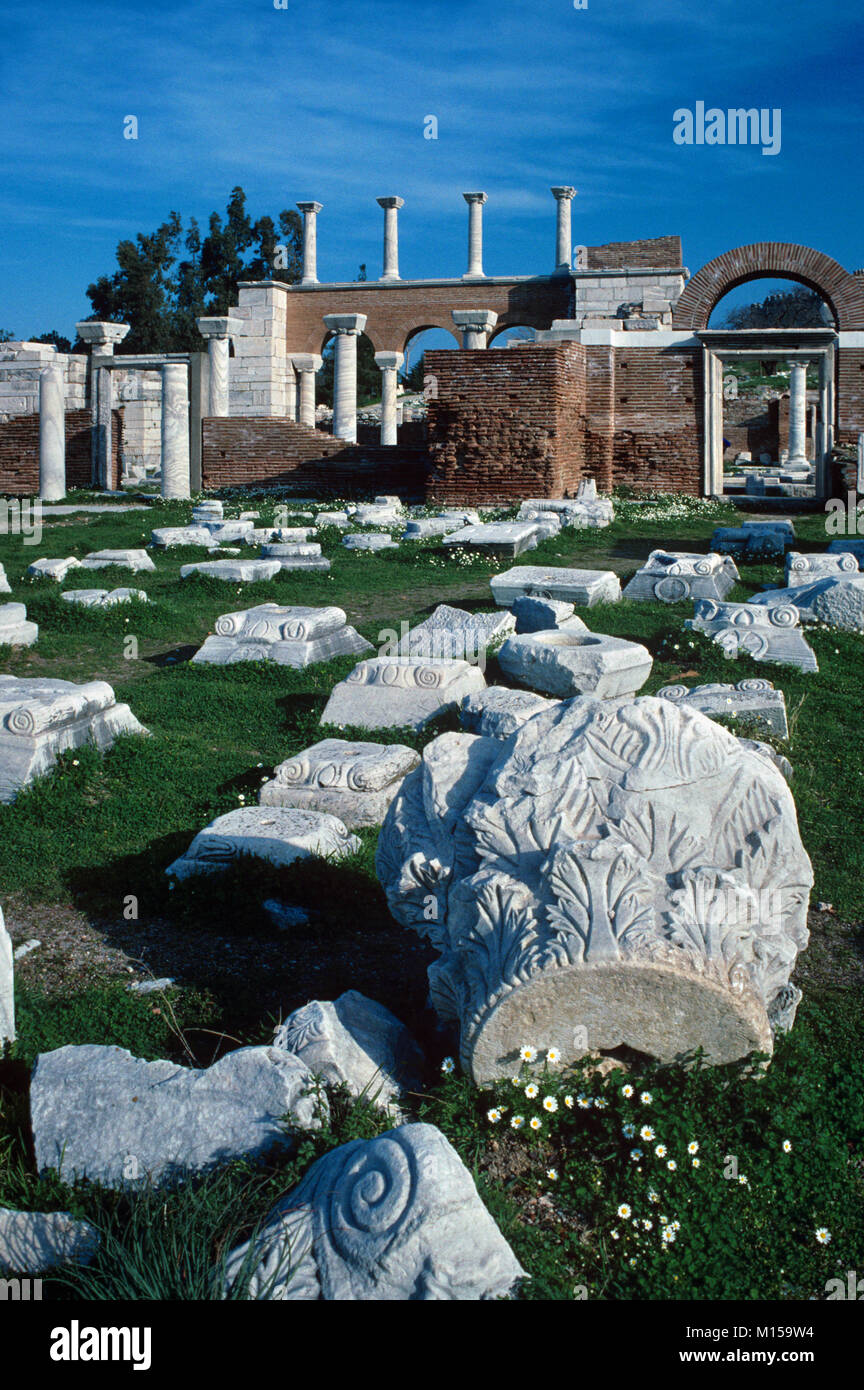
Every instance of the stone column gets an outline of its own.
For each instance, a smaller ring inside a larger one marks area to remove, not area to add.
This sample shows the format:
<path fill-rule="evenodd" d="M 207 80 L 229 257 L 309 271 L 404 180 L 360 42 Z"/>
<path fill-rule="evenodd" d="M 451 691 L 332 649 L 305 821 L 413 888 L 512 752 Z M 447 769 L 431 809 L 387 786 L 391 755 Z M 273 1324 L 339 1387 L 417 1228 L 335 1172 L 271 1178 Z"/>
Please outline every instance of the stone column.
<path fill-rule="evenodd" d="M 558 272 L 569 272 L 571 268 L 572 246 L 571 217 L 571 202 L 577 191 L 573 186 L 555 186 L 550 189 L 557 201 L 556 268 Z"/>
<path fill-rule="evenodd" d="M 322 209 L 323 204 L 313 201 L 297 203 L 297 207 L 303 214 L 303 259 L 301 285 L 318 284 L 317 269 L 317 215 Z"/>
<path fill-rule="evenodd" d="M 375 354 L 375 361 L 382 373 L 382 391 L 380 441 L 381 445 L 397 445 L 397 425 L 398 405 L 397 400 L 398 370 L 404 363 L 404 354 L 400 352 L 384 351 Z"/>
<path fill-rule="evenodd" d="M 99 395 L 100 378 L 110 393 L 111 387 L 110 372 L 101 370 L 100 359 L 113 356 L 115 346 L 124 340 L 130 330 L 130 325 L 114 323 L 109 321 L 86 320 L 76 323 L 76 330 L 79 338 L 90 346 L 89 379 L 91 422 L 91 478 L 94 485 L 105 487 L 110 476 L 111 419 L 110 406 L 107 415 L 107 438 L 104 410 L 100 412 Z"/>
<path fill-rule="evenodd" d="M 312 354 L 293 354 L 292 359 L 294 368 L 299 377 L 299 399 L 298 422 L 311 428 L 316 428 L 316 403 L 315 399 L 316 389 L 315 375 L 322 365 L 322 356 Z"/>
<path fill-rule="evenodd" d="M 162 368 L 161 438 L 162 445 L 161 490 L 163 498 L 188 498 L 190 494 L 189 412 L 188 373 L 186 363 L 165 363 Z"/>
<path fill-rule="evenodd" d="M 324 316 L 324 323 L 330 331 L 336 334 L 335 355 L 333 433 L 337 437 L 353 443 L 357 438 L 356 402 L 357 394 L 357 338 L 364 330 L 366 323 L 366 314 L 331 314 Z"/>
<path fill-rule="evenodd" d="M 297 376 L 293 363 L 293 357 L 288 356 L 288 374 L 286 380 L 286 418 L 296 422 L 298 418 L 297 407 Z"/>
<path fill-rule="evenodd" d="M 58 501 L 66 496 L 65 422 L 64 380 L 63 370 L 58 366 L 49 366 L 39 373 L 39 498 L 44 501 Z"/>
<path fill-rule="evenodd" d="M 497 313 L 485 310 L 457 310 L 451 312 L 454 323 L 462 332 L 462 349 L 486 349 L 488 337 L 497 324 Z"/>
<path fill-rule="evenodd" d="M 240 331 L 241 321 L 235 317 L 200 317 L 196 321 L 199 331 L 208 341 L 209 382 L 208 415 L 212 417 L 227 417 L 229 413 L 229 385 L 230 339 Z"/>
<path fill-rule="evenodd" d="M 806 382 L 808 362 L 796 359 L 791 363 L 790 382 L 789 456 L 787 461 L 789 466 L 805 466 L 808 462 L 806 448 Z"/>
<path fill-rule="evenodd" d="M 392 197 L 379 197 L 376 201 L 384 210 L 383 269 L 380 279 L 384 281 L 400 279 L 398 264 L 398 211 L 404 204 L 404 199 L 392 195 Z"/>
<path fill-rule="evenodd" d="M 487 194 L 483 192 L 467 192 L 462 194 L 469 206 L 468 257 L 468 268 L 462 280 L 484 278 L 483 263 L 483 207 L 487 200 Z"/>

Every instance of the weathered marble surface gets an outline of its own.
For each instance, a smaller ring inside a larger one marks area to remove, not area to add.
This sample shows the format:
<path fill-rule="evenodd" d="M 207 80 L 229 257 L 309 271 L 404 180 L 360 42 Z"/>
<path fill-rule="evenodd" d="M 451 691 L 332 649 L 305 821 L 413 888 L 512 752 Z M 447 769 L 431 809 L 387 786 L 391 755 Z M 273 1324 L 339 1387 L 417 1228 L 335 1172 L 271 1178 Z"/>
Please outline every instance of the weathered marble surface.
<path fill-rule="evenodd" d="M 419 1089 L 424 1066 L 423 1052 L 403 1024 L 386 1007 L 351 989 L 332 1001 L 314 1001 L 294 1011 L 274 1033 L 273 1046 L 291 1052 L 328 1085 L 345 1085 L 354 1096 L 361 1096 L 392 1113 L 398 1113 L 398 1101 L 404 1092 Z"/>
<path fill-rule="evenodd" d="M 218 549 L 218 542 L 207 527 L 201 526 L 190 526 L 188 527 L 167 527 L 157 528 L 151 531 L 151 545 L 156 548 L 166 549 L 181 546 L 201 546 L 210 550 Z"/>
<path fill-rule="evenodd" d="M 566 498 L 557 499 L 539 498 L 527 499 L 521 503 L 519 516 L 530 519 L 544 512 L 555 512 L 560 516 L 562 525 L 578 528 L 602 528 L 608 526 L 614 518 L 614 507 L 611 499 L 598 497 L 594 480 L 587 480 L 579 485 L 576 499 Z"/>
<path fill-rule="evenodd" d="M 464 518 L 455 518 L 433 517 L 431 518 L 420 518 L 407 521 L 402 536 L 402 540 L 420 540 L 445 536 L 464 527 Z"/>
<path fill-rule="evenodd" d="M 197 573 L 229 582 L 259 582 L 273 579 L 283 568 L 280 560 L 226 560 L 199 562 L 181 566 L 180 573 L 181 579 L 187 579 Z"/>
<path fill-rule="evenodd" d="M 760 607 L 775 607 L 791 604 L 797 609 L 802 622 L 830 621 L 817 612 L 817 599 L 828 594 L 827 607 L 831 607 L 831 596 L 835 590 L 840 594 L 839 602 L 842 606 L 842 590 L 854 601 L 855 591 L 864 595 L 864 574 L 858 572 L 813 579 L 807 583 L 785 588 L 767 589 L 751 596 L 747 603 Z M 818 606 L 823 613 L 826 607 L 824 603 Z"/>
<path fill-rule="evenodd" d="M 579 618 L 571 618 L 559 628 L 509 637 L 498 654 L 498 662 L 504 672 L 528 687 L 559 698 L 567 699 L 580 694 L 592 694 L 602 699 L 635 694 L 650 676 L 653 660 L 649 651 L 640 644 L 590 631 Z"/>
<path fill-rule="evenodd" d="M 63 592 L 60 597 L 64 601 L 86 607 L 111 607 L 121 603 L 136 602 L 150 602 L 149 597 L 146 591 L 120 587 L 112 590 L 98 589 L 71 590 Z"/>
<path fill-rule="evenodd" d="M 0 563 L 0 594 L 7 594 L 11 592 L 11 588 L 2 563 Z"/>
<path fill-rule="evenodd" d="M 0 803 L 13 801 L 23 786 L 51 769 L 60 753 L 93 741 L 102 750 L 109 749 L 120 734 L 147 734 L 125 703 L 117 705 L 112 687 L 105 682 L 95 681 L 80 685 L 59 679 L 28 678 L 0 675 Z"/>
<path fill-rule="evenodd" d="M 335 815 L 273 806 L 239 808 L 217 818 L 197 834 L 186 851 L 165 870 L 170 877 L 181 880 L 198 873 L 218 871 L 236 863 L 243 856 L 250 856 L 278 866 L 286 866 L 300 859 L 315 857 L 338 859 L 355 852 L 361 843 Z"/>
<path fill-rule="evenodd" d="M 270 602 L 242 611 L 224 614 L 217 618 L 215 635 L 209 636 L 192 659 L 195 663 L 229 664 L 246 660 L 267 660 L 299 669 L 337 656 L 359 654 L 373 650 L 372 646 L 349 625 L 344 610 L 334 607 L 281 606 Z"/>
<path fill-rule="evenodd" d="M 445 548 L 457 547 L 469 550 L 477 550 L 513 559 L 527 550 L 536 548 L 538 541 L 538 528 L 534 522 L 517 521 L 469 525 L 444 537 L 442 543 Z"/>
<path fill-rule="evenodd" d="M 338 817 L 348 829 L 380 825 L 405 775 L 419 764 L 419 754 L 414 750 L 398 744 L 385 745 L 369 742 L 354 742 L 338 739 L 325 739 L 286 760 L 276 768 L 274 778 L 262 786 L 259 799 L 262 806 L 279 806 L 326 812 Z"/>
<path fill-rule="evenodd" d="M 745 652 L 755 659 L 782 664 L 793 664 L 806 671 L 818 671 L 816 658 L 798 625 L 800 613 L 794 604 L 771 605 L 730 603 L 719 603 L 712 600 L 697 600 L 694 605 L 694 617 L 685 621 L 685 628 L 700 631 L 711 637 L 721 647 L 728 658 L 736 657 L 739 652 Z"/>
<path fill-rule="evenodd" d="M 223 503 L 217 499 L 208 499 L 198 503 L 192 510 L 192 519 L 193 523 L 201 525 L 212 522 L 218 522 L 223 519 L 224 511 Z"/>
<path fill-rule="evenodd" d="M 501 1299 L 513 1291 L 524 1272 L 480 1199 L 470 1173 L 442 1133 L 426 1123 L 399 1126 L 373 1140 L 355 1140 L 318 1159 L 299 1184 L 274 1209 L 258 1235 L 231 1253 L 226 1266 L 227 1287 L 239 1283 L 249 1299 L 281 1301 L 473 1301 Z"/>
<path fill-rule="evenodd" d="M 512 1075 L 521 1046 L 557 1047 L 565 1063 L 584 1052 L 629 1047 L 664 1061 L 679 1060 L 701 1046 L 709 1063 L 721 1064 L 757 1051 L 771 1052 L 773 1032 L 790 1027 L 800 994 L 789 982 L 798 950 L 807 945 L 806 911 L 813 873 L 799 837 L 794 802 L 783 776 L 770 761 L 700 713 L 661 698 L 572 700 L 538 714 L 507 741 L 445 733 L 426 746 L 421 766 L 406 778 L 381 830 L 377 870 L 395 919 L 428 938 L 441 955 L 429 970 L 432 1003 L 442 1019 L 459 1027 L 462 1063 L 477 1082 Z"/>
<path fill-rule="evenodd" d="M 572 603 L 577 606 L 593 606 L 599 603 L 619 601 L 621 594 L 620 583 L 613 571 L 584 570 L 561 567 L 544 567 L 523 565 L 515 567 L 492 577 L 490 583 L 497 606 L 508 607 L 519 597 L 536 597 Z"/>
<path fill-rule="evenodd" d="M 4 1043 L 14 1041 L 16 1035 L 14 1001 L 14 957 L 11 939 L 5 927 L 2 909 L 0 907 L 0 1056 L 2 1056 Z"/>
<path fill-rule="evenodd" d="M 700 598 L 725 599 L 740 576 L 733 559 L 729 555 L 709 554 L 705 555 L 666 551 L 658 549 L 651 552 L 646 562 L 635 574 L 623 591 L 623 597 L 635 600 L 651 600 L 671 603 Z"/>
<path fill-rule="evenodd" d="M 406 656 L 374 658 L 359 663 L 346 679 L 335 686 L 319 723 L 341 727 L 352 726 L 368 729 L 406 726 L 419 729 L 437 715 L 460 705 L 464 696 L 485 687 L 485 679 L 479 668 L 464 661 L 426 660 Z"/>
<path fill-rule="evenodd" d="M 864 562 L 864 537 L 857 537 L 852 536 L 833 540 L 829 543 L 828 550 L 829 554 L 850 553 L 854 555 L 860 567 Z"/>
<path fill-rule="evenodd" d="M 38 577 L 50 578 L 61 582 L 72 569 L 79 567 L 80 563 L 78 559 L 74 557 L 52 559 L 44 558 L 35 561 L 28 566 L 27 573 Z"/>
<path fill-rule="evenodd" d="M 697 710 L 709 717 L 733 717 L 747 723 L 758 723 L 774 736 L 785 739 L 789 734 L 784 692 L 776 689 L 770 681 L 757 678 L 743 680 L 736 685 L 717 683 L 689 687 L 679 684 L 664 687 L 657 692 L 657 698 L 664 698 Z"/>
<path fill-rule="evenodd" d="M 515 619 L 511 613 L 489 612 L 472 613 L 446 604 L 439 604 L 430 616 L 409 630 L 399 642 L 399 653 L 424 658 L 463 659 L 484 661 L 486 652 L 495 651 L 515 627 Z"/>
<path fill-rule="evenodd" d="M 14 603 L 0 604 L 0 646 L 32 646 L 38 640 L 38 624 L 28 620 L 26 606 L 22 603 Z"/>
<path fill-rule="evenodd" d="M 547 630 L 559 627 L 574 615 L 574 604 L 552 599 L 523 596 L 514 600 L 510 606 L 516 621 L 516 634 L 521 634 Z"/>
<path fill-rule="evenodd" d="M 247 536 L 254 530 L 254 521 L 244 521 L 204 520 L 201 524 L 209 531 L 214 541 L 219 544 L 244 541 Z"/>
<path fill-rule="evenodd" d="M 87 554 L 81 562 L 81 567 L 92 570 L 100 569 L 112 566 L 131 570 L 135 572 L 154 572 L 156 567 L 151 557 L 142 549 L 123 549 L 113 550 L 107 549 Z"/>
<path fill-rule="evenodd" d="M 506 739 L 536 714 L 552 706 L 553 701 L 532 691 L 511 689 L 501 686 L 489 686 L 483 691 L 464 697 L 460 713 L 460 723 L 467 732 L 493 738 Z"/>
<path fill-rule="evenodd" d="M 810 584 L 815 581 L 827 578 L 845 579 L 850 576 L 860 576 L 859 565 L 855 554 L 850 551 L 842 551 L 830 553 L 806 553 L 791 551 L 785 557 L 785 587 L 792 588 Z"/>
<path fill-rule="evenodd" d="M 77 1175 L 113 1187 L 171 1183 L 239 1157 L 258 1158 L 274 1148 L 290 1148 L 293 1142 L 281 1122 L 286 1115 L 300 1128 L 317 1128 L 311 1074 L 297 1056 L 274 1047 L 244 1047 L 228 1054 L 207 1069 L 190 1069 L 166 1060 L 147 1062 L 116 1046 L 85 1045 L 64 1047 L 37 1057 L 30 1088 L 31 1119 L 38 1172 L 58 1171 L 69 1182 Z"/>
<path fill-rule="evenodd" d="M 40 1213 L 0 1208 L 0 1274 L 35 1275 L 68 1263 L 89 1264 L 100 1245 L 100 1237 L 95 1227 L 64 1212 Z"/>
<path fill-rule="evenodd" d="M 788 548 L 794 543 L 795 537 L 793 524 L 785 519 L 771 522 L 744 522 L 738 527 L 717 527 L 711 536 L 710 551 L 735 556 L 745 561 L 752 561 L 764 558 L 772 558 L 782 561 Z"/>
<path fill-rule="evenodd" d="M 393 540 L 389 534 L 369 533 L 353 533 L 343 537 L 342 542 L 343 547 L 350 550 L 373 551 L 379 551 L 398 547 L 398 542 Z"/>

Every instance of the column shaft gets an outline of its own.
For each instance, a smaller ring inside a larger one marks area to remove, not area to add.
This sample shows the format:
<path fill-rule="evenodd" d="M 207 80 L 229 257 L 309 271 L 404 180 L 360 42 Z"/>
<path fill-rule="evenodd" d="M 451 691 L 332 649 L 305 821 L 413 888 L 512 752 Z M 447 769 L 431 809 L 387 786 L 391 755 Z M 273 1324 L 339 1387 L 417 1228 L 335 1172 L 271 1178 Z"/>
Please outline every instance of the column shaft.
<path fill-rule="evenodd" d="M 161 488 L 163 498 L 188 498 L 190 493 L 189 410 L 188 375 L 186 365 L 182 363 L 165 363 L 162 368 L 162 408 L 161 413 L 162 471 Z"/>
<path fill-rule="evenodd" d="M 66 496 L 65 422 L 64 379 L 62 369 L 58 366 L 51 366 L 41 371 L 39 381 L 39 498 L 45 501 L 58 501 Z"/>
<path fill-rule="evenodd" d="M 315 371 L 304 369 L 299 372 L 300 381 L 299 396 L 299 423 L 315 429 L 316 419 L 316 382 Z"/>
<path fill-rule="evenodd" d="M 227 417 L 229 413 L 229 367 L 230 347 L 228 338 L 211 336 L 208 340 L 209 374 L 209 415 L 213 417 Z"/>
<path fill-rule="evenodd" d="M 806 447 L 806 387 L 807 363 L 796 361 L 791 364 L 790 383 L 789 455 L 788 460 L 789 465 L 807 463 Z"/>
<path fill-rule="evenodd" d="M 357 436 L 356 403 L 357 399 L 356 379 L 357 359 L 357 334 L 350 332 L 338 332 L 335 345 L 334 399 L 333 432 L 335 436 L 350 442 L 356 442 Z"/>

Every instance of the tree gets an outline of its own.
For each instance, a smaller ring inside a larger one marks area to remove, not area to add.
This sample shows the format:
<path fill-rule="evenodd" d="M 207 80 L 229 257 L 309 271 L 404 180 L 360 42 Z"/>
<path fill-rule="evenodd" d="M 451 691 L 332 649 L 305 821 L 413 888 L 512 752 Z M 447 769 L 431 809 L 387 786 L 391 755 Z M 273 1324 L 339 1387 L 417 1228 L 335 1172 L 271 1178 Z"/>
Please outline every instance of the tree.
<path fill-rule="evenodd" d="M 37 336 L 33 336 L 30 341 L 47 344 L 53 344 L 59 353 L 67 354 L 72 352 L 72 342 L 66 337 L 60 334 L 55 329 Z"/>
<path fill-rule="evenodd" d="M 751 328 L 814 327 L 824 327 L 826 323 L 825 312 L 827 308 L 817 293 L 803 286 L 798 286 L 794 290 L 769 294 L 762 301 L 736 307 L 727 312 L 722 326 L 735 330 Z"/>
<path fill-rule="evenodd" d="M 184 229 L 181 215 L 173 211 L 154 233 L 119 242 L 117 249 L 117 269 L 110 275 L 103 275 L 86 289 L 96 318 L 130 323 L 130 333 L 124 341 L 124 351 L 132 353 L 202 350 L 202 342 L 195 325 L 196 317 L 225 314 L 236 301 L 239 280 L 272 279 L 292 284 L 300 278 L 302 250 L 302 222 L 297 211 L 282 210 L 276 222 L 266 214 L 253 221 L 246 210 L 246 193 L 238 186 L 231 190 L 224 220 L 218 212 L 211 213 L 205 237 L 194 217 Z"/>
<path fill-rule="evenodd" d="M 16 341 L 14 332 L 12 330 L 0 328 L 0 343 L 3 343 L 12 341 Z"/>

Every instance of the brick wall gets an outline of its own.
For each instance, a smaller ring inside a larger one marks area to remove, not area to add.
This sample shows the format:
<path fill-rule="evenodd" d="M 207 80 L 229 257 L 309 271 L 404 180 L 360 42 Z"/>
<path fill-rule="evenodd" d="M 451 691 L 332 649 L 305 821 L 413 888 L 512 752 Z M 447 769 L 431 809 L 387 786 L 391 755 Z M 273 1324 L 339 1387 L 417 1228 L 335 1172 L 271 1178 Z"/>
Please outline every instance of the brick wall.
<path fill-rule="evenodd" d="M 612 243 L 587 248 L 587 269 L 609 269 L 672 268 L 682 266 L 682 245 L 680 236 L 667 236 L 658 238 Z"/>
<path fill-rule="evenodd" d="M 651 348 L 618 349 L 615 360 L 613 471 L 614 483 L 650 490 L 687 492 L 700 495 L 702 475 L 702 371 L 701 348 Z"/>
<path fill-rule="evenodd" d="M 19 495 L 37 495 L 39 482 L 39 414 L 31 414 L 0 422 L 0 493 Z M 65 419 L 66 437 L 66 470 L 67 488 L 90 488 L 92 479 L 91 456 L 91 423 L 89 410 L 66 411 Z M 111 488 L 116 489 L 119 482 L 123 419 L 122 409 L 112 412 L 112 465 Z"/>
<path fill-rule="evenodd" d="M 778 426 L 778 400 L 761 400 L 753 396 L 742 396 L 723 401 L 723 437 L 728 443 L 724 456 L 731 461 L 741 452 L 751 452 L 754 463 L 758 463 L 760 453 L 767 452 L 773 461 L 779 459 Z"/>
<path fill-rule="evenodd" d="M 507 502 L 530 496 L 558 496 L 574 490 L 584 472 L 585 398 L 584 347 L 573 342 L 480 351 L 433 351 L 424 355 L 426 373 L 437 379 L 437 395 L 428 401 L 427 434 L 430 500 L 457 504 Z"/>
<path fill-rule="evenodd" d="M 837 386 L 838 409 L 836 436 L 836 443 L 855 443 L 859 432 L 864 430 L 864 348 L 842 348 L 838 351 Z"/>
<path fill-rule="evenodd" d="M 347 497 L 368 492 L 387 492 L 413 498 L 422 495 L 425 475 L 425 455 L 417 449 L 347 444 L 331 435 L 286 419 L 242 416 L 238 417 L 206 417 L 202 422 L 202 488 L 290 486 L 314 495 Z"/>

